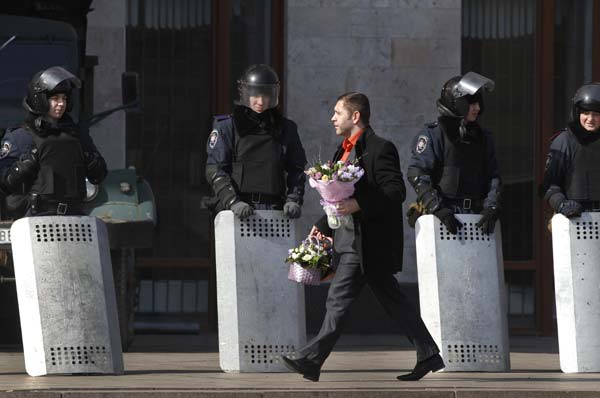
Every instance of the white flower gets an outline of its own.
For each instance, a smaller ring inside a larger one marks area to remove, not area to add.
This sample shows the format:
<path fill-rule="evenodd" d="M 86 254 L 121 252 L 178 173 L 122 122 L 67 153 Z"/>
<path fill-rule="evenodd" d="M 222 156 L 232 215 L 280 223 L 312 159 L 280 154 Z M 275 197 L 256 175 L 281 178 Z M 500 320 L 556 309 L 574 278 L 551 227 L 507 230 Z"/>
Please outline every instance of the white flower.
<path fill-rule="evenodd" d="M 305 254 L 302 258 L 303 261 L 310 261 L 312 257 L 310 254 Z"/>
<path fill-rule="evenodd" d="M 297 260 L 300 256 L 301 255 L 297 253 L 293 253 L 291 256 L 293 260 Z"/>

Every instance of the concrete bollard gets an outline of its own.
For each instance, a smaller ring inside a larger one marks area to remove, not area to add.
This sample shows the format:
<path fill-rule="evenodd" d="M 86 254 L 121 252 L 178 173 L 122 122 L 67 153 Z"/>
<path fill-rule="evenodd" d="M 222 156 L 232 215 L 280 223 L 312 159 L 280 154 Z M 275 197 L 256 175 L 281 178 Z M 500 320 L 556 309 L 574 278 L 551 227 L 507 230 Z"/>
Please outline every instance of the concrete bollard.
<path fill-rule="evenodd" d="M 284 263 L 288 250 L 296 245 L 295 234 L 295 221 L 285 217 L 281 211 L 255 211 L 254 216 L 241 220 L 236 218 L 231 211 L 221 211 L 215 219 L 215 256 L 216 262 L 220 368 L 226 372 L 288 372 L 280 360 L 281 354 L 290 354 L 306 343 L 304 287 L 287 279 L 289 265 Z"/>
<path fill-rule="evenodd" d="M 482 233 L 475 225 L 482 216 L 478 215 L 456 214 L 458 218 L 464 225 L 457 235 L 451 235 L 437 217 L 430 215 L 420 216 L 416 224 L 416 246 L 421 316 L 440 349 L 446 365 L 445 371 L 478 371 L 501 372 L 510 370 L 507 316 L 500 225 L 496 225 L 495 233 L 489 236 Z"/>
<path fill-rule="evenodd" d="M 569 219 L 557 213 L 552 219 L 552 233 L 556 310 L 561 370 L 566 373 L 585 372 L 600 372 L 600 297 L 600 213 L 583 213 L 581 217 Z"/>
<path fill-rule="evenodd" d="M 123 374 L 123 360 L 108 237 L 105 224 L 95 217 L 58 216 L 24 218 L 15 221 L 11 228 L 12 246 L 26 370 L 29 375 L 98 373 L 103 374 Z"/>

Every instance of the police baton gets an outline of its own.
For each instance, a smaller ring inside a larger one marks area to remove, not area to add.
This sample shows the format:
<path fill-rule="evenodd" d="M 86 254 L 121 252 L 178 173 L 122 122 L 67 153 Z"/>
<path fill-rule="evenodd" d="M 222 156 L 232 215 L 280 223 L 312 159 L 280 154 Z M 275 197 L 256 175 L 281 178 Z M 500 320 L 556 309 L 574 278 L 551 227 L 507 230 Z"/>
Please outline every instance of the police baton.
<path fill-rule="evenodd" d="M 8 39 L 5 43 L 0 46 L 0 51 L 1 51 L 9 44 L 16 39 L 16 35 L 14 35 Z"/>

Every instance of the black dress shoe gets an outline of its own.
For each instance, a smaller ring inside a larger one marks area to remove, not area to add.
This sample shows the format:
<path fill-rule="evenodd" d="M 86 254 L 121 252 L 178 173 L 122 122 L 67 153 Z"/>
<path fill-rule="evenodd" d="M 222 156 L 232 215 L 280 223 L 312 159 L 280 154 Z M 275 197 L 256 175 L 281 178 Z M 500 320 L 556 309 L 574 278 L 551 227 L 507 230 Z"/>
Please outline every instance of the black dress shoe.
<path fill-rule="evenodd" d="M 403 381 L 415 381 L 419 380 L 430 372 L 435 372 L 440 370 L 445 367 L 443 360 L 439 354 L 435 355 L 417 363 L 415 367 L 412 372 L 403 375 L 397 376 L 397 379 Z"/>
<path fill-rule="evenodd" d="M 312 362 L 304 358 L 293 359 L 283 355 L 281 357 L 285 366 L 290 370 L 294 372 L 300 373 L 306 379 L 310 380 L 314 382 L 318 382 L 320 375 L 320 367 L 317 366 Z"/>

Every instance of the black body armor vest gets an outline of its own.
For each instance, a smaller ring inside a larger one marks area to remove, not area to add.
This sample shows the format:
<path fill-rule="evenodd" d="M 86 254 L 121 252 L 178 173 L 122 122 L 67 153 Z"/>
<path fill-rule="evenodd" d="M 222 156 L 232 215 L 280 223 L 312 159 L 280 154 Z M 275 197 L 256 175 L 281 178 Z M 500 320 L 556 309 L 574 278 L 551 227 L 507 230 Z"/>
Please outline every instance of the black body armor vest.
<path fill-rule="evenodd" d="M 569 139 L 575 145 L 568 145 L 573 149 L 574 153 L 571 162 L 570 168 L 567 172 L 565 187 L 566 194 L 569 199 L 584 201 L 584 200 L 595 201 L 600 200 L 600 140 L 596 140 L 586 145 L 579 143 L 572 132 L 569 131 Z"/>
<path fill-rule="evenodd" d="M 64 132 L 42 136 L 32 133 L 33 140 L 37 149 L 37 156 L 40 167 L 38 175 L 32 184 L 30 191 L 38 193 L 43 201 L 66 202 L 78 202 L 84 200 L 86 191 L 85 182 L 86 170 L 82 146 L 77 136 Z"/>
<path fill-rule="evenodd" d="M 247 134 L 239 134 L 235 126 L 235 141 L 234 160 L 232 164 L 232 172 L 231 176 L 240 193 L 258 193 L 270 195 L 285 196 L 285 182 L 284 165 L 282 159 L 282 146 L 277 137 L 281 134 L 275 134 L 265 129 Z"/>
<path fill-rule="evenodd" d="M 450 139 L 442 129 L 442 135 L 444 142 L 444 164 L 438 184 L 443 196 L 454 199 L 461 199 L 465 198 L 474 199 L 483 199 L 486 195 L 487 191 L 485 142 L 482 136 L 472 140 L 469 143 Z"/>

